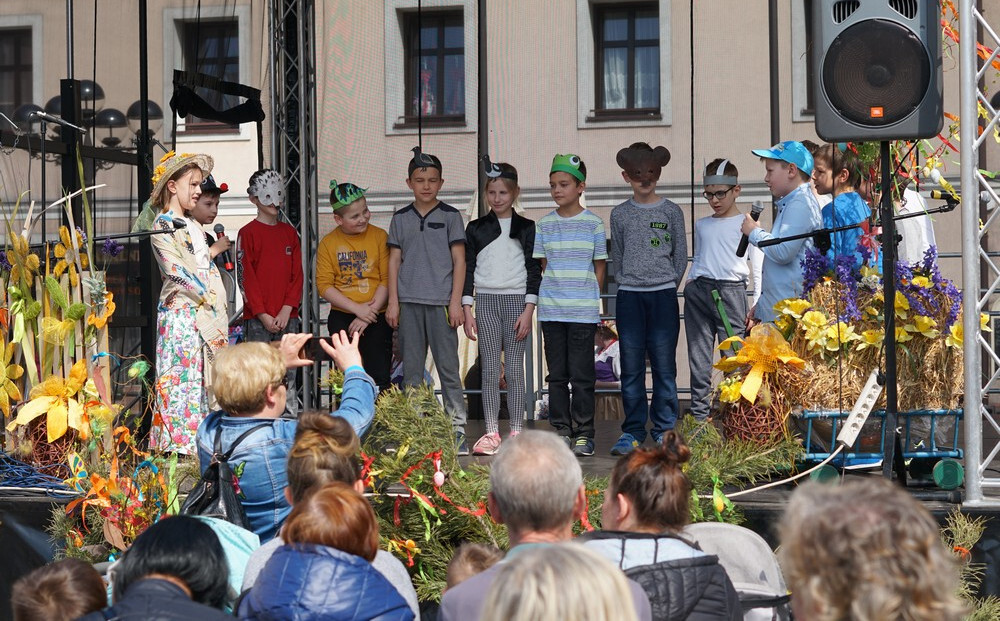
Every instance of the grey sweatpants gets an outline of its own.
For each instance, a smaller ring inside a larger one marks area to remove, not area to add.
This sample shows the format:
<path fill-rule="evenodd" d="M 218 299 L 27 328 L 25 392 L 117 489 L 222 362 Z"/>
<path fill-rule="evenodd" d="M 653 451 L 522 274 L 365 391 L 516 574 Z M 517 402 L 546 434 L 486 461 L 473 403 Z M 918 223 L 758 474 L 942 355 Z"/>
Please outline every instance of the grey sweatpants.
<path fill-rule="evenodd" d="M 697 420 L 704 420 L 710 414 L 713 364 L 716 341 L 720 342 L 728 336 L 711 293 L 713 289 L 718 291 L 735 335 L 743 336 L 748 307 L 746 286 L 743 282 L 715 280 L 701 277 L 686 284 L 684 291 L 684 320 L 690 370 L 691 392 L 691 413 Z"/>
<path fill-rule="evenodd" d="M 457 331 L 448 324 L 447 307 L 412 303 L 400 303 L 399 330 L 399 343 L 403 362 L 404 386 L 418 386 L 424 383 L 424 373 L 428 346 L 431 351 L 442 386 L 445 410 L 449 415 L 456 430 L 464 430 L 467 414 L 459 369 L 457 348 L 458 344 Z"/>

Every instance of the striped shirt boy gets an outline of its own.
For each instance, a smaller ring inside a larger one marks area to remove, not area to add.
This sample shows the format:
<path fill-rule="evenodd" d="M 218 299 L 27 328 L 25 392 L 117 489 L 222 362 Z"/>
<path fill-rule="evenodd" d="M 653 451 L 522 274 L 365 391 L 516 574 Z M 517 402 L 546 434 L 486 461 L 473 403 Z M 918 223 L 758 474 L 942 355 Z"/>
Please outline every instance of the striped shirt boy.
<path fill-rule="evenodd" d="M 563 217 L 552 211 L 537 222 L 533 257 L 547 260 L 539 292 L 538 319 L 544 322 L 562 322 L 596 324 L 600 321 L 600 294 L 598 282 L 594 270 L 594 261 L 607 259 L 605 230 L 602 218 L 586 209 L 573 217 Z"/>

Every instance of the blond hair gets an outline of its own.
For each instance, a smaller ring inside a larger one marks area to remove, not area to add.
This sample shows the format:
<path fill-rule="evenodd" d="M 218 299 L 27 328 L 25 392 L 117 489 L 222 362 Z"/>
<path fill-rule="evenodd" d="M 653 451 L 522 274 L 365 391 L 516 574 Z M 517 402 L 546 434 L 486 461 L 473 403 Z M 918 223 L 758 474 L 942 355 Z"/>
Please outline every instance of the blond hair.
<path fill-rule="evenodd" d="M 294 442 L 287 460 L 287 479 L 293 505 L 301 502 L 311 490 L 332 482 L 340 482 L 351 485 L 361 477 L 360 448 L 359 438 L 347 420 L 341 417 L 319 412 L 304 412 L 298 419 Z"/>
<path fill-rule="evenodd" d="M 278 350 L 268 344 L 257 342 L 248 342 L 225 348 L 216 354 L 214 369 L 214 392 L 221 408 L 229 414 L 234 416 L 257 414 L 264 408 L 267 387 L 278 387 L 285 376 L 286 368 Z"/>
<path fill-rule="evenodd" d="M 491 567 L 504 557 L 501 550 L 495 546 L 477 543 L 464 542 L 455 552 L 447 567 L 446 578 L 447 588 L 451 588 Z"/>
<path fill-rule="evenodd" d="M 632 593 L 622 571 L 605 558 L 579 544 L 563 543 L 534 548 L 518 553 L 501 565 L 483 606 L 482 621 L 530 621 L 556 619 L 572 619 L 576 621 L 635 621 L 637 617 Z"/>
<path fill-rule="evenodd" d="M 909 621 L 956 621 L 964 616 L 965 607 L 956 594 L 959 583 L 958 560 L 944 547 L 938 525 L 928 511 L 908 493 L 884 479 L 877 478 L 832 485 L 809 482 L 794 491 L 780 525 L 781 544 L 778 553 L 785 576 L 797 607 L 816 621 L 877 621 L 889 619 L 905 619 Z"/>

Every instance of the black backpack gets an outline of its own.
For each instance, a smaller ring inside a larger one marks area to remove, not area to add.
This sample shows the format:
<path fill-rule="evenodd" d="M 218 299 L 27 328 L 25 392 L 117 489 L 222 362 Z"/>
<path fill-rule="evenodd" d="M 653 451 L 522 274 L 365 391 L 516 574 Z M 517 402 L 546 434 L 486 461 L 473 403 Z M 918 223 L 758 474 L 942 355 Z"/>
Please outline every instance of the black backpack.
<path fill-rule="evenodd" d="M 262 424 L 248 429 L 238 436 L 226 452 L 222 452 L 221 439 L 223 430 L 221 426 L 217 429 L 214 441 L 212 461 L 202 474 L 201 478 L 189 494 L 180 510 L 180 515 L 187 515 L 220 518 L 248 530 L 251 530 L 244 508 L 237 495 L 233 483 L 233 474 L 228 462 L 235 450 L 247 436 L 270 424 Z"/>

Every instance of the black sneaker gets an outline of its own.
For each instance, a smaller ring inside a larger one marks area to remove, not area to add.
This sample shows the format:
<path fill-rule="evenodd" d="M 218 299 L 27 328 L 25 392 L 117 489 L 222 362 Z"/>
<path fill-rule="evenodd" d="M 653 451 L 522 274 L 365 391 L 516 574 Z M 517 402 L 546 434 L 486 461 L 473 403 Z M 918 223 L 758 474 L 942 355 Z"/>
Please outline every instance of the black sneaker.
<path fill-rule="evenodd" d="M 456 431 L 455 434 L 456 452 L 458 456 L 466 456 L 470 454 L 470 453 L 465 434 L 461 431 Z"/>
<path fill-rule="evenodd" d="M 593 456 L 595 452 L 595 447 L 593 439 L 582 437 L 575 438 L 572 449 L 575 456 Z"/>

